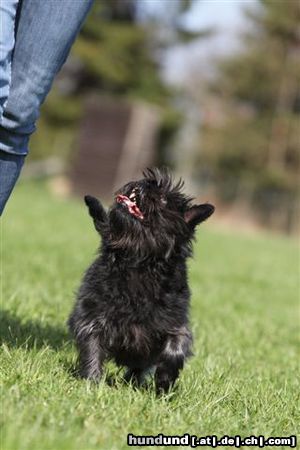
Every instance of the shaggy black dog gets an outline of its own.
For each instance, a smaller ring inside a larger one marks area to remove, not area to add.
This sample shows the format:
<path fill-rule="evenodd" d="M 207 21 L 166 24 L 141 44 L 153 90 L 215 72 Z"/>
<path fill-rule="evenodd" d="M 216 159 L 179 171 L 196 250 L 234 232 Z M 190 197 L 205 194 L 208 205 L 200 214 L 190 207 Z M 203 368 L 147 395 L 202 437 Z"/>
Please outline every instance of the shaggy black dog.
<path fill-rule="evenodd" d="M 191 254 L 191 243 L 196 226 L 210 216 L 215 211 L 211 204 L 191 205 L 192 200 L 182 193 L 183 184 L 181 181 L 175 185 L 167 172 L 156 169 L 147 169 L 142 180 L 128 183 L 117 192 L 115 200 L 108 214 L 96 198 L 86 196 L 85 200 L 96 229 L 102 238 L 102 248 L 100 254 L 86 272 L 79 290 L 76 304 L 69 320 L 69 326 L 75 338 L 79 353 L 81 376 L 95 380 L 101 376 L 104 361 L 112 357 L 117 364 L 128 367 L 126 378 L 140 383 L 145 373 L 151 369 L 155 369 L 155 379 L 156 387 L 159 392 L 168 390 L 177 378 L 186 358 L 191 354 L 192 337 L 188 323 L 188 312 L 190 295 L 187 280 L 186 260 Z"/>

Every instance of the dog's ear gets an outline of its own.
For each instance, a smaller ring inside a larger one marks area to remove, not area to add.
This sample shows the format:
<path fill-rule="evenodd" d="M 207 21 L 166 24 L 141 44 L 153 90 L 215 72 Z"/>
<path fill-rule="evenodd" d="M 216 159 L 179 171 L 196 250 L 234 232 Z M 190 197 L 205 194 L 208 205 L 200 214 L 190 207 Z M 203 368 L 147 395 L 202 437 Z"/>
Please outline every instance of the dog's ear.
<path fill-rule="evenodd" d="M 107 214 L 104 208 L 98 200 L 97 198 L 87 195 L 84 198 L 86 204 L 89 210 L 89 214 L 93 219 L 96 230 L 101 234 L 103 233 L 104 227 L 107 222 L 108 219 Z"/>
<path fill-rule="evenodd" d="M 200 223 L 204 221 L 213 214 L 215 208 L 212 204 L 204 203 L 206 204 L 194 205 L 185 212 L 184 217 L 185 221 L 189 226 L 193 228 L 199 224 Z"/>

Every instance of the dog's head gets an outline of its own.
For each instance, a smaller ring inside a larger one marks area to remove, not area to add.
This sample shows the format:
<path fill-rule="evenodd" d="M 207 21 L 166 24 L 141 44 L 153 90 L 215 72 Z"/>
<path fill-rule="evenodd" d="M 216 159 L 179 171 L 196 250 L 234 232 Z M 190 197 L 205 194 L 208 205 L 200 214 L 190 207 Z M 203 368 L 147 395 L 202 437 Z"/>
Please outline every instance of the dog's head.
<path fill-rule="evenodd" d="M 214 207 L 208 203 L 197 205 L 192 205 L 192 199 L 188 197 L 182 192 L 183 182 L 174 183 L 170 174 L 166 171 L 161 171 L 157 169 L 148 169 L 143 173 L 144 179 L 128 183 L 116 192 L 115 201 L 106 217 L 103 209 L 96 199 L 89 197 L 85 198 L 98 231 L 106 229 L 105 239 L 111 248 L 120 249 L 128 253 L 134 253 L 141 256 L 153 255 L 168 259 L 175 249 L 180 250 L 192 239 L 196 226 L 208 218 L 214 211 Z"/>

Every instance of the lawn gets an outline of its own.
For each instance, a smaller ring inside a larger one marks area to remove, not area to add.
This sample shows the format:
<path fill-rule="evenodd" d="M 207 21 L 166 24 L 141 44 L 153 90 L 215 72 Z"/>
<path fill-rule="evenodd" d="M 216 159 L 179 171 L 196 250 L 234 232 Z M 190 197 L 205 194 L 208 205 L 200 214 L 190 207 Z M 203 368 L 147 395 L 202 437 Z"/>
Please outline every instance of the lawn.
<path fill-rule="evenodd" d="M 16 190 L 2 221 L 2 271 L 1 318 L 2 450 L 59 450 L 126 449 L 127 434 L 148 435 L 179 435 L 187 433 L 203 436 L 243 435 L 288 436 L 297 434 L 299 430 L 299 326 L 299 250 L 296 242 L 283 237 L 265 236 L 244 236 L 235 231 L 228 232 L 216 230 L 217 214 L 199 230 L 193 259 L 189 265 L 192 300 L 191 321 L 195 339 L 193 356 L 185 367 L 176 390 L 158 399 L 152 389 L 136 390 L 122 382 L 121 373 L 110 363 L 106 372 L 116 378 L 113 387 L 103 380 L 98 386 L 76 378 L 73 373 L 77 355 L 65 326 L 82 273 L 95 255 L 98 239 L 83 203 L 53 198 L 43 183 L 22 183 Z"/>

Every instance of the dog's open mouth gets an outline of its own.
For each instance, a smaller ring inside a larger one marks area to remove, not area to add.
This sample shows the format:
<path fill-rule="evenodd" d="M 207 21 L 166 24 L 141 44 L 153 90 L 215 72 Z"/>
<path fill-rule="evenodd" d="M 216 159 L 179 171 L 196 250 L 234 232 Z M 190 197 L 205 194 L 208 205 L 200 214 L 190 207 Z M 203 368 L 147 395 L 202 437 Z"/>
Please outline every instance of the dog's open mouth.
<path fill-rule="evenodd" d="M 131 195 L 128 197 L 124 195 L 118 194 L 116 197 L 116 201 L 126 206 L 128 210 L 129 213 L 139 219 L 143 220 L 144 216 L 140 210 L 136 203 L 136 199 L 134 191 L 133 191 Z"/>

